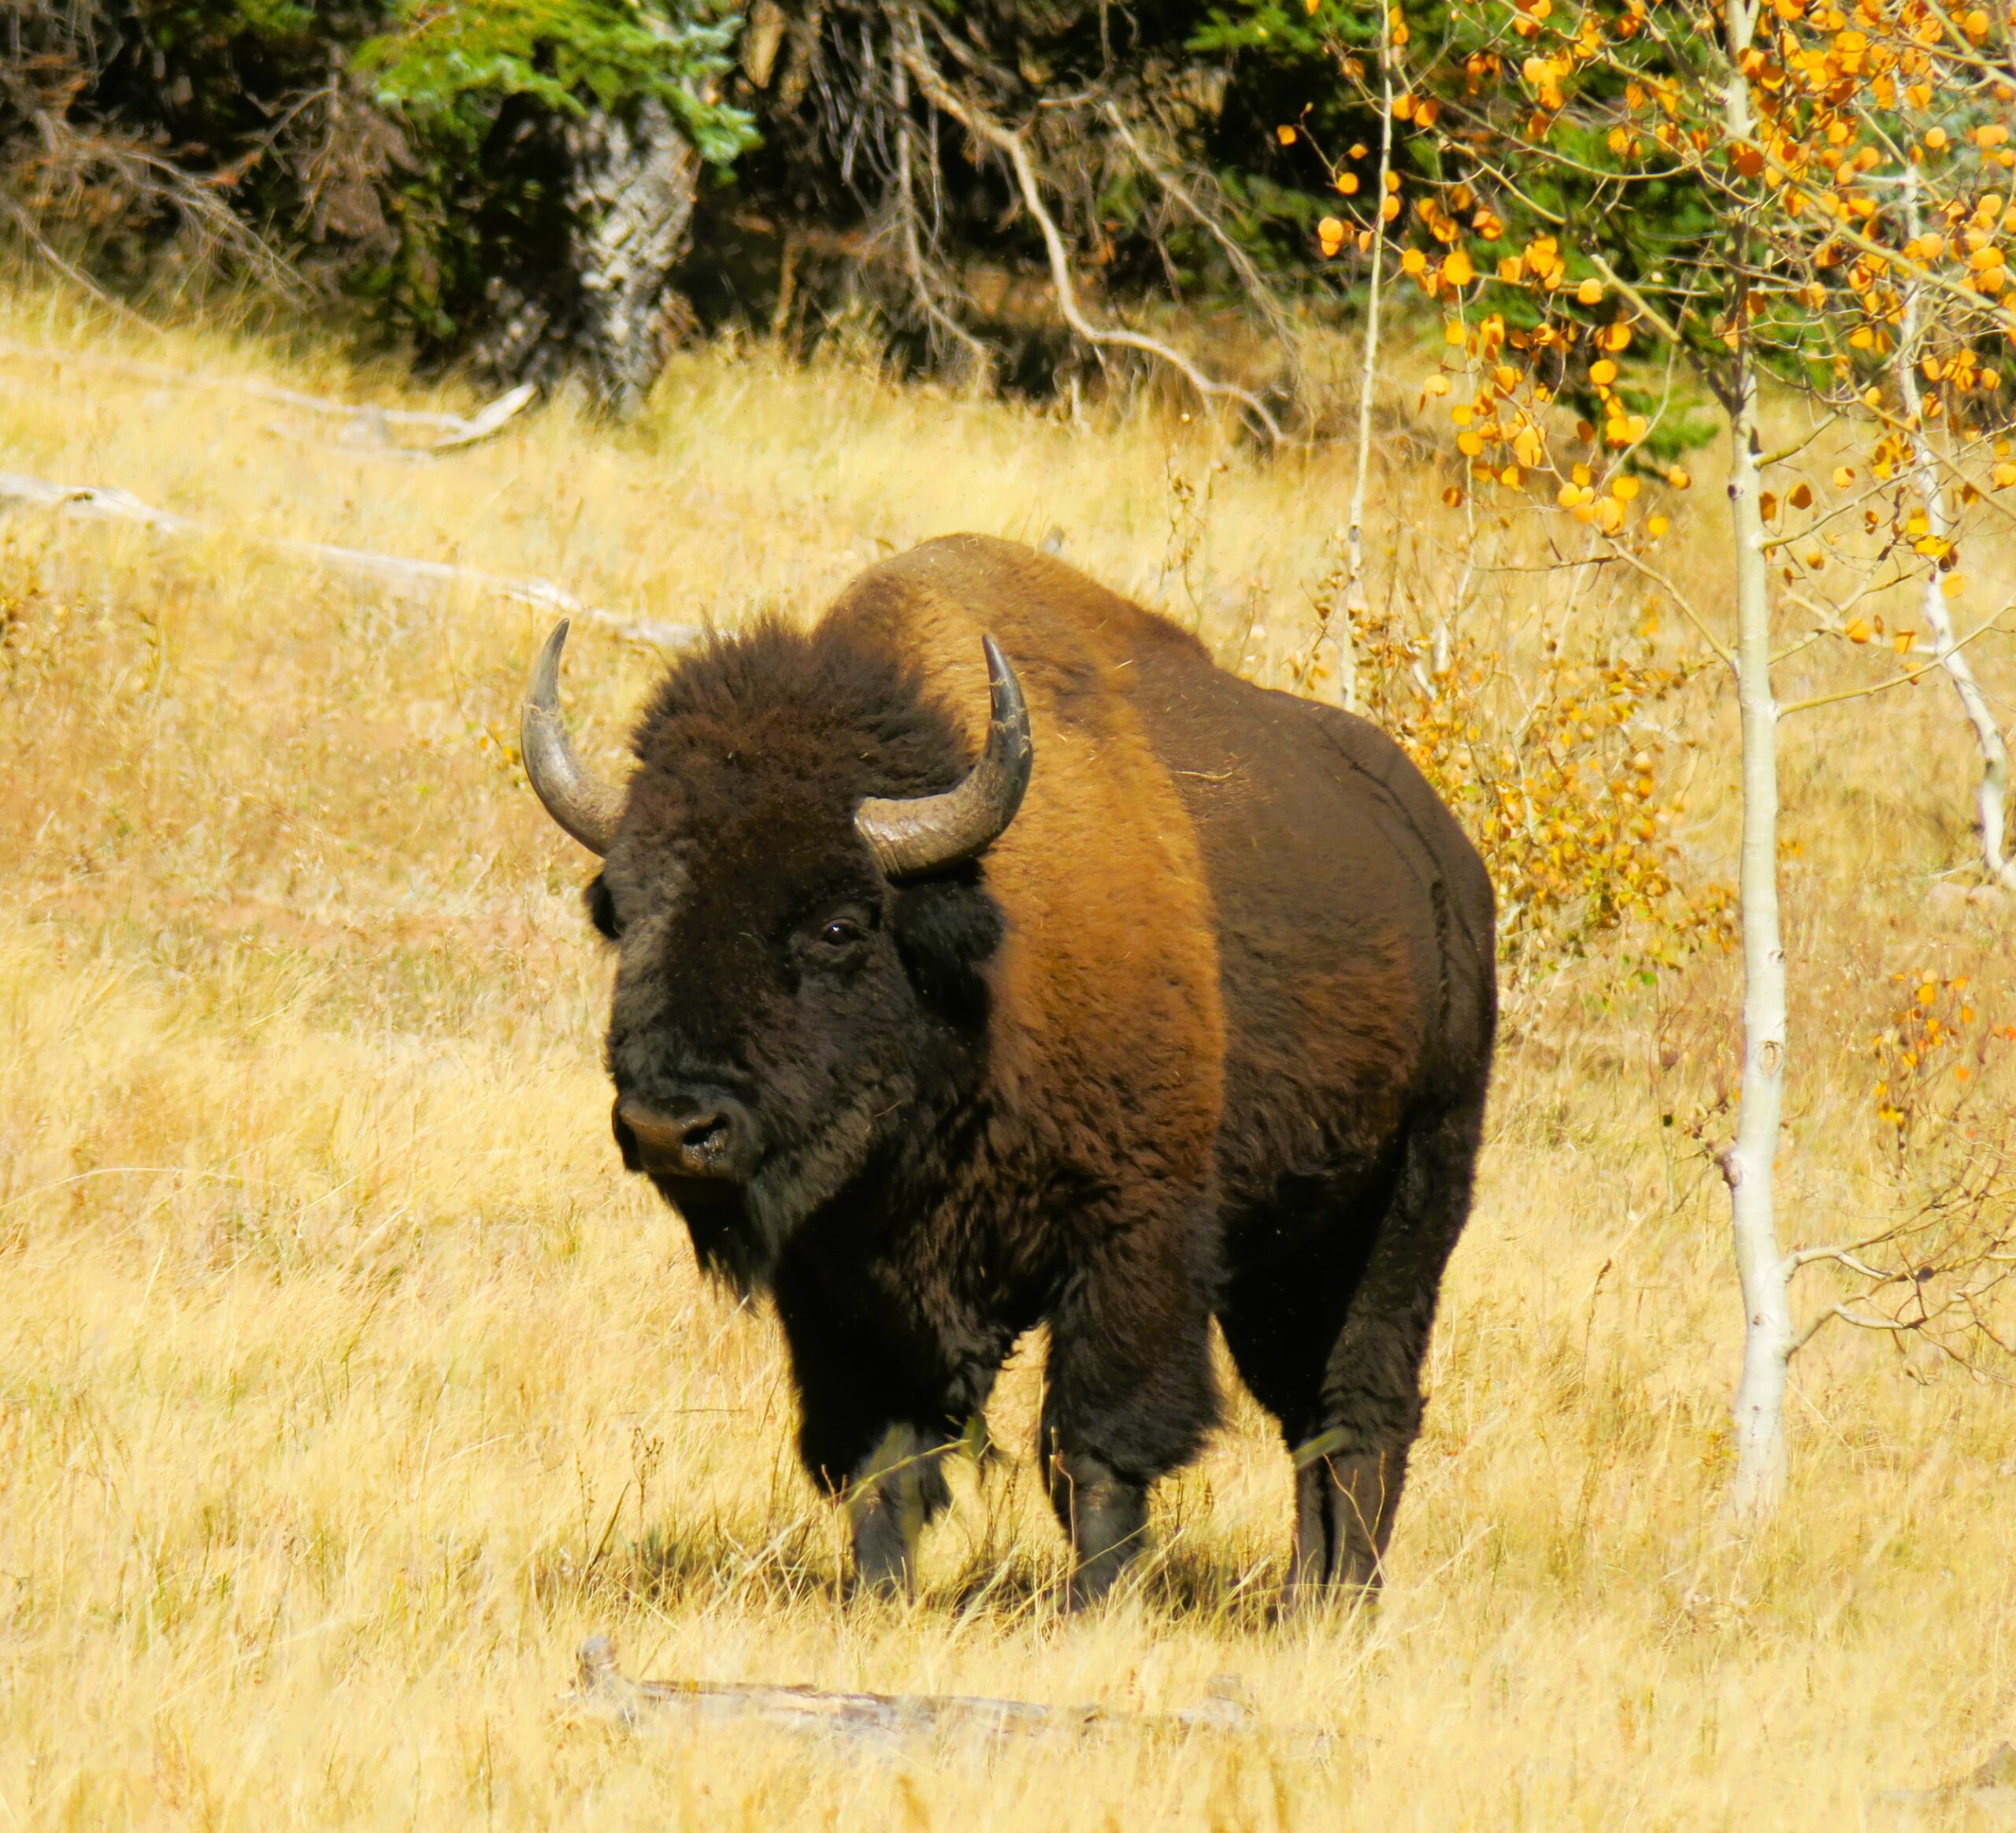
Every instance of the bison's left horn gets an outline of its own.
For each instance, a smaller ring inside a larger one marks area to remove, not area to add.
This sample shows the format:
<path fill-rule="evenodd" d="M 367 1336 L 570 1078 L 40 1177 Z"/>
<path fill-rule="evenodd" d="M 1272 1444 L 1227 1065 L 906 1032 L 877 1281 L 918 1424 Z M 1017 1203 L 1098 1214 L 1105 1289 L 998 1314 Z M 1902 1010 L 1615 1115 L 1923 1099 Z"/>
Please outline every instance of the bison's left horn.
<path fill-rule="evenodd" d="M 561 715 L 558 701 L 558 666 L 570 624 L 564 618 L 554 627 L 536 662 L 521 716 L 521 749 L 528 780 L 547 811 L 564 830 L 598 856 L 606 854 L 616 836 L 624 805 L 623 792 L 598 780 L 583 764 L 573 747 Z"/>
<path fill-rule="evenodd" d="M 911 799 L 866 798 L 856 811 L 855 826 L 885 872 L 892 878 L 914 877 L 976 857 L 1004 832 L 1020 807 L 1029 778 L 1034 756 L 1028 710 L 1014 670 L 991 636 L 982 639 L 990 677 L 991 711 L 984 756 L 958 785 L 941 793 Z"/>

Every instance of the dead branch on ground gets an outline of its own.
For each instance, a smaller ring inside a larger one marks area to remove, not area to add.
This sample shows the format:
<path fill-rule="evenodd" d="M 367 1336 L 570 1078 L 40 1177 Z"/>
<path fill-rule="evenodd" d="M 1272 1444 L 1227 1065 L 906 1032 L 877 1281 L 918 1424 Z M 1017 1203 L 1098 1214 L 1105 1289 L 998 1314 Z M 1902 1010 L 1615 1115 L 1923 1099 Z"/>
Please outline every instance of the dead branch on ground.
<path fill-rule="evenodd" d="M 501 576 L 456 564 L 390 555 L 328 544 L 220 527 L 150 506 L 132 493 L 114 487 L 65 484 L 23 475 L 0 473 L 0 508 L 14 505 L 44 508 L 83 519 L 122 521 L 176 538 L 191 539 L 227 532 L 273 552 L 291 555 L 335 570 L 381 579 L 397 588 L 468 587 L 597 623 L 628 639 L 667 648 L 681 647 L 699 639 L 699 627 L 629 616 L 587 604 L 546 580 Z"/>
<path fill-rule="evenodd" d="M 833 1692 L 805 1686 L 636 1681 L 621 1673 L 608 1636 L 591 1637 L 580 1649 L 577 1687 L 563 1700 L 563 1708 L 583 1716 L 613 1720 L 626 1727 L 759 1724 L 785 1731 L 827 1735 L 865 1750 L 892 1751 L 931 1738 L 965 1738 L 993 1742 L 1044 1737 L 1124 1734 L 1177 1738 L 1205 1732 L 1267 1736 L 1292 1742 L 1317 1755 L 1329 1750 L 1333 1734 L 1307 1724 L 1269 1724 L 1255 1718 L 1239 1699 L 1235 1680 L 1214 1682 L 1213 1696 L 1205 1705 L 1163 1714 L 1128 1712 L 1091 1705 L 1053 1706 L 1021 1701 L 971 1697 Z"/>

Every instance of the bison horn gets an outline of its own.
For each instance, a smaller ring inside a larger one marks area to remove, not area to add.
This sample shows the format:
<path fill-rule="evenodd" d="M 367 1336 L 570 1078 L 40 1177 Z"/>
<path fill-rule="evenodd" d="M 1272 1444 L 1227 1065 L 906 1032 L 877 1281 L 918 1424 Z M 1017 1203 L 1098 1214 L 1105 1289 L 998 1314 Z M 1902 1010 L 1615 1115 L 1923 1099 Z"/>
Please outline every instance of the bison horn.
<path fill-rule="evenodd" d="M 1005 831 L 1019 809 L 1030 777 L 1033 754 L 1028 710 L 1015 672 L 991 636 L 982 638 L 991 685 L 991 720 L 984 755 L 960 783 L 947 792 L 911 799 L 866 798 L 855 812 L 855 826 L 885 873 L 893 879 L 914 877 L 977 856 Z"/>
<path fill-rule="evenodd" d="M 536 662 L 521 717 L 520 748 L 531 785 L 549 814 L 564 830 L 595 855 L 606 855 L 615 837 L 624 805 L 623 792 L 598 780 L 583 764 L 573 747 L 560 713 L 558 700 L 558 666 L 570 624 L 564 618 L 554 627 Z"/>

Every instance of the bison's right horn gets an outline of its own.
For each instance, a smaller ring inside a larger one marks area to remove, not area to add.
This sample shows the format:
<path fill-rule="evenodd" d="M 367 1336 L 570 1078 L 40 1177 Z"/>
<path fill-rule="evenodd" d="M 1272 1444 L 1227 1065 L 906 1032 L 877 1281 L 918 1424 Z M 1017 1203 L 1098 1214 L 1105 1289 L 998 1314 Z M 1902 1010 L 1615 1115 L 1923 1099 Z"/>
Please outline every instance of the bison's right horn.
<path fill-rule="evenodd" d="M 1028 713 L 1014 670 L 991 635 L 983 638 L 991 688 L 991 720 L 984 751 L 980 761 L 958 785 L 941 793 L 909 799 L 868 798 L 857 809 L 854 826 L 891 878 L 914 877 L 977 856 L 1005 831 L 1020 807 L 1034 761 Z"/>
<path fill-rule="evenodd" d="M 521 716 L 520 748 L 529 782 L 547 811 L 564 830 L 598 856 L 606 855 L 614 840 L 624 806 L 624 793 L 597 779 L 581 762 L 571 742 L 560 712 L 558 700 L 558 666 L 570 624 L 564 618 L 554 629 L 536 660 Z"/>

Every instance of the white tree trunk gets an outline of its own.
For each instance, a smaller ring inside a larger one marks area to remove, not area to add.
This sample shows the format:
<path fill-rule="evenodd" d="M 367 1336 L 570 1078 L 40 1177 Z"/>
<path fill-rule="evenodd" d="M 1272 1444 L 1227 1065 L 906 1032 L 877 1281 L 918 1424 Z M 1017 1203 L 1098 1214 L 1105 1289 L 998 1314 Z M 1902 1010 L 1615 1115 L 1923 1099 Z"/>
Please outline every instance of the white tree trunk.
<path fill-rule="evenodd" d="M 1770 681 L 1771 629 L 1769 561 L 1762 495 L 1758 381 L 1741 287 L 1736 301 L 1729 495 L 1736 541 L 1743 821 L 1739 884 L 1744 971 L 1744 1061 L 1736 1141 L 1721 1160 L 1731 1197 L 1732 1237 L 1745 1313 L 1744 1353 L 1733 1419 L 1738 1462 L 1728 1512 L 1740 1521 L 1755 1521 L 1772 1513 L 1783 1497 L 1788 1468 L 1783 1411 L 1792 1338 L 1788 1266 L 1779 1247 L 1775 1220 L 1774 1164 L 1780 1133 L 1786 1052 L 1785 970 L 1778 903 L 1777 718 Z M 1725 0 L 1727 72 L 1723 92 L 1725 121 L 1732 146 L 1755 142 L 1755 125 L 1744 64 L 1761 14 L 1761 0 Z M 1737 272 L 1747 264 L 1747 249 L 1732 250 Z"/>
<path fill-rule="evenodd" d="M 1734 1416 L 1738 1463 L 1729 1507 L 1740 1519 L 1767 1516 L 1782 1498 L 1787 1473 L 1784 1404 L 1792 1336 L 1788 1276 L 1776 1230 L 1773 1177 L 1781 1115 L 1786 1047 L 1785 967 L 1780 921 L 1777 866 L 1777 710 L 1770 678 L 1771 636 L 1766 540 L 1761 499 L 1756 378 L 1745 351 L 1740 353 L 1739 404 L 1732 429 L 1732 462 L 1729 494 L 1737 548 L 1738 660 L 1743 817 L 1740 884 L 1744 976 L 1744 1060 L 1736 1139 L 1722 1161 L 1731 1196 L 1733 1242 L 1745 1311 L 1744 1353 Z"/>
<path fill-rule="evenodd" d="M 1982 762 L 1977 790 L 1977 826 L 1983 868 L 1989 882 L 2016 890 L 2016 863 L 2006 856 L 2006 812 L 2009 760 L 2006 743 L 1957 640 L 1938 571 L 1928 573 L 1922 596 L 1923 610 L 1937 658 L 1952 682 L 1975 737 Z M 1907 287 L 1895 368 L 1911 432 L 1915 482 L 1925 505 L 1930 536 L 1943 540 L 1950 536 L 1952 525 L 1946 492 L 1924 414 L 1918 372 L 1922 322 L 1920 288 Z M 1918 169 L 1907 165 L 1904 177 L 1908 232 L 1914 240 L 1922 232 Z"/>

